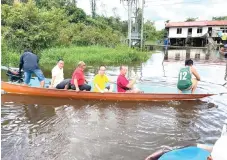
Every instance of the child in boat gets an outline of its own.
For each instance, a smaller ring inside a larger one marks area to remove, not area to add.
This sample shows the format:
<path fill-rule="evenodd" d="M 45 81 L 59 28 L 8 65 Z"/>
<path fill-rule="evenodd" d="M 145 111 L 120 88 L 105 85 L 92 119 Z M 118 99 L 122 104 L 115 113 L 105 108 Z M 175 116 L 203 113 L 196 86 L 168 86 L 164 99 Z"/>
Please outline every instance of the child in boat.
<path fill-rule="evenodd" d="M 182 93 L 182 91 L 187 90 L 191 90 L 191 93 L 194 93 L 197 86 L 198 81 L 200 81 L 200 77 L 196 70 L 193 66 L 193 60 L 189 59 L 185 61 L 185 67 L 181 68 L 178 76 L 178 80 L 177 87 L 179 91 L 179 93 Z M 192 73 L 196 78 L 197 79 L 192 78 Z"/>
<path fill-rule="evenodd" d="M 105 73 L 106 67 L 103 65 L 99 67 L 99 71 L 97 75 L 95 76 L 93 81 L 94 83 L 94 92 L 102 92 L 100 93 L 108 92 L 112 92 L 113 90 L 113 85 L 111 85 L 107 87 L 106 88 L 106 83 L 111 82 L 109 83 L 113 83 L 106 75 Z"/>

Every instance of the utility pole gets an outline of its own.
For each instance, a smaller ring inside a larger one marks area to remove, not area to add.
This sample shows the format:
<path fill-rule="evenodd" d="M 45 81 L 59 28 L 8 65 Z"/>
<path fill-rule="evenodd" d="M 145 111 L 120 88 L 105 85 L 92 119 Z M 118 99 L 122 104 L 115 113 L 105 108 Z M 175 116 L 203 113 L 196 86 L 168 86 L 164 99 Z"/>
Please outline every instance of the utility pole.
<path fill-rule="evenodd" d="M 144 19 L 144 15 L 143 17 L 144 13 L 144 8 L 145 0 L 142 0 L 142 8 L 141 13 L 142 11 L 141 16 L 141 26 L 140 39 L 140 43 L 141 41 L 140 45 L 141 51 L 143 48 L 143 33 Z"/>
<path fill-rule="evenodd" d="M 128 41 L 129 45 L 128 43 L 130 49 L 131 48 L 132 40 L 131 42 L 131 37 L 132 23 L 132 18 L 131 20 L 132 12 L 132 1 L 134 0 L 128 0 Z"/>
<path fill-rule="evenodd" d="M 91 4 L 92 14 L 92 18 L 95 18 L 96 14 L 96 0 L 91 0 Z"/>
<path fill-rule="evenodd" d="M 73 5 L 76 7 L 76 0 L 72 0 Z"/>
<path fill-rule="evenodd" d="M 129 48 L 130 48 L 137 43 L 139 43 L 140 39 L 139 31 L 139 27 L 137 27 L 141 25 L 138 25 L 138 12 L 139 6 L 138 8 L 139 0 L 120 0 L 120 2 L 123 2 L 123 6 L 125 1 L 127 4 L 127 9 L 126 9 L 128 12 L 128 36 L 127 41 L 128 39 L 128 44 Z M 132 29 L 133 27 L 133 31 Z"/>

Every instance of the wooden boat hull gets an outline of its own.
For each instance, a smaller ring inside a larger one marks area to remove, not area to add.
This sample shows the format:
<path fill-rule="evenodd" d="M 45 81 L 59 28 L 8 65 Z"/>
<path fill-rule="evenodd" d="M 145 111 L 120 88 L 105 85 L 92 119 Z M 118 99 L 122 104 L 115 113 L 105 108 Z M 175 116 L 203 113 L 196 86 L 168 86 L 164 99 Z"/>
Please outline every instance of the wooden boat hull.
<path fill-rule="evenodd" d="M 125 101 L 159 101 L 180 100 L 195 100 L 214 95 L 212 94 L 166 94 L 146 93 L 137 93 L 139 94 L 131 93 L 107 93 L 87 92 L 83 91 L 77 92 L 73 90 L 64 90 L 52 89 L 44 88 L 32 87 L 4 82 L 2 80 L 1 84 L 2 88 L 1 89 L 5 91 L 8 94 L 19 94 L 35 96 L 40 96 L 51 97 L 60 98 L 79 99 L 96 100 Z"/>

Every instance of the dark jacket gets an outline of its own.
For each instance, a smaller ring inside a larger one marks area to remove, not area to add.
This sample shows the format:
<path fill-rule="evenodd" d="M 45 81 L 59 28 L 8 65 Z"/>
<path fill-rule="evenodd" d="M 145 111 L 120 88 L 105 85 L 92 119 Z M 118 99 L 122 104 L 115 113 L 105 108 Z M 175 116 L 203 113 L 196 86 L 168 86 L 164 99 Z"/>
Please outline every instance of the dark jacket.
<path fill-rule="evenodd" d="M 19 71 L 21 71 L 22 67 L 24 72 L 30 71 L 34 71 L 35 69 L 39 69 L 38 63 L 39 61 L 38 56 L 30 52 L 25 52 L 21 55 L 20 60 Z"/>

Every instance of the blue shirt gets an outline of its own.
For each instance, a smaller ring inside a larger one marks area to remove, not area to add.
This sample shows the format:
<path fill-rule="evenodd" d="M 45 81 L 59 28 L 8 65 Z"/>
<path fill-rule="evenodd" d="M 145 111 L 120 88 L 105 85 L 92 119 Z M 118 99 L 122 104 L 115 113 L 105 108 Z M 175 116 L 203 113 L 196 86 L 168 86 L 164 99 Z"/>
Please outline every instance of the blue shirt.
<path fill-rule="evenodd" d="M 218 33 L 219 38 L 220 37 L 222 37 L 222 32 L 220 30 Z"/>
<path fill-rule="evenodd" d="M 168 45 L 168 41 L 169 43 L 168 38 L 165 38 L 164 43 L 164 45 Z"/>
<path fill-rule="evenodd" d="M 39 61 L 38 56 L 30 52 L 25 52 L 21 55 L 20 60 L 20 66 L 19 68 L 21 71 L 22 67 L 25 72 L 30 71 L 34 71 L 35 69 L 39 69 L 38 63 Z"/>

